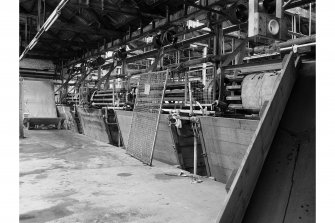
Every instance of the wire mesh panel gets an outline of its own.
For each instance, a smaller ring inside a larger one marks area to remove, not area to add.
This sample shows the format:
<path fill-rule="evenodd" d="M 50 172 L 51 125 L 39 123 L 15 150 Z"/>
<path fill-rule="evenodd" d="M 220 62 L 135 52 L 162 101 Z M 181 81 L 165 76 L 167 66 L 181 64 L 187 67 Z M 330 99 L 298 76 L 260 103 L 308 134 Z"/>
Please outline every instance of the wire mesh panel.
<path fill-rule="evenodd" d="M 158 72 L 153 72 L 140 75 L 137 93 L 136 100 L 133 112 L 132 121 L 128 142 L 128 146 L 126 148 L 127 153 L 131 155 L 145 163 L 151 165 L 153 153 L 158 127 L 159 120 L 162 107 L 162 103 L 166 86 L 168 71 L 160 71 Z"/>
<path fill-rule="evenodd" d="M 128 104 L 133 104 L 135 100 L 135 90 L 137 86 L 137 84 L 136 79 L 130 79 L 132 80 L 126 79 L 118 79 L 110 80 L 109 87 L 109 89 L 102 90 L 96 91 L 92 94 L 91 99 L 92 105 L 94 106 L 107 107 L 105 106 L 112 107 L 115 109 L 122 109 L 126 108 Z"/>
<path fill-rule="evenodd" d="M 188 84 L 188 88 L 190 88 L 192 92 L 192 104 L 196 105 L 195 104 L 195 102 L 198 102 L 202 104 L 211 104 L 213 101 L 212 95 L 212 91 L 209 91 L 209 88 L 213 79 L 213 69 L 212 67 L 208 67 L 206 68 L 194 70 L 191 70 L 187 72 L 188 78 L 188 82 L 190 82 L 190 84 Z M 186 94 L 186 99 L 188 105 L 190 101 L 190 93 Z"/>

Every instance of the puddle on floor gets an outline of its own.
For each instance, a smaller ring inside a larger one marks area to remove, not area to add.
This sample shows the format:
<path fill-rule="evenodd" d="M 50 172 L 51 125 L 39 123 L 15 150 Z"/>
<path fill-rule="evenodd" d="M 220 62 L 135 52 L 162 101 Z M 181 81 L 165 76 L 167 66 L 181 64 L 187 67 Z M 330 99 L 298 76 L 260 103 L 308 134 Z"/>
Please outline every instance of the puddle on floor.
<path fill-rule="evenodd" d="M 28 212 L 29 213 L 21 214 L 19 217 L 20 223 L 42 223 L 53 220 L 61 218 L 73 214 L 73 212 L 68 210 L 67 209 L 66 207 L 70 205 L 68 203 L 64 203 L 46 209 Z"/>
<path fill-rule="evenodd" d="M 120 173 L 118 174 L 117 175 L 117 176 L 126 177 L 133 175 L 130 173 Z"/>
<path fill-rule="evenodd" d="M 155 174 L 155 178 L 159 180 L 170 180 L 177 179 L 181 179 L 184 177 L 176 176 L 169 175 L 163 174 Z"/>

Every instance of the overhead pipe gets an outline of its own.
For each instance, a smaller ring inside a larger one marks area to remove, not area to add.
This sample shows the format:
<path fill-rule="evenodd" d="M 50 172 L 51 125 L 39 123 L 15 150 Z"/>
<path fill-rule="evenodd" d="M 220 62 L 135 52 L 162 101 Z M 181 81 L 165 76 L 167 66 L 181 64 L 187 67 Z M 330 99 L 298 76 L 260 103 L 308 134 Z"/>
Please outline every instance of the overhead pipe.
<path fill-rule="evenodd" d="M 253 53 L 263 53 L 267 51 L 275 51 L 281 49 L 281 48 L 290 47 L 294 45 L 301 45 L 303 44 L 316 42 L 316 35 L 310 35 L 312 36 L 307 36 L 294 39 L 291 39 L 285 42 L 277 43 L 275 43 L 269 46 L 259 46 L 252 48 L 247 49 L 248 52 Z"/>
<path fill-rule="evenodd" d="M 210 33 L 202 35 L 192 38 L 172 44 L 167 45 L 161 48 L 162 50 L 163 48 L 165 53 L 176 50 L 176 48 L 179 48 L 189 44 L 210 38 L 214 36 L 214 34 Z M 135 61 L 145 59 L 156 55 L 158 51 L 158 49 L 154 49 L 156 50 L 149 51 L 142 54 L 127 58 L 125 60 L 126 63 L 134 62 Z M 247 23 L 243 23 L 235 25 L 234 25 L 227 27 L 222 30 L 224 35 L 225 34 L 236 31 L 242 28 L 247 26 Z M 114 65 L 112 63 L 101 66 L 104 68 Z M 121 61 L 118 61 L 117 66 L 121 65 Z"/>
<path fill-rule="evenodd" d="M 57 20 L 62 9 L 66 4 L 69 0 L 62 0 L 57 6 L 48 18 L 47 20 L 43 25 L 38 31 L 33 39 L 28 45 L 22 53 L 19 58 L 19 60 L 22 60 L 24 57 L 28 52 L 28 51 L 32 50 L 35 45 L 36 45 L 40 36 L 49 29 L 54 22 L 55 21 Z"/>
<path fill-rule="evenodd" d="M 297 0 L 299 1 L 295 1 L 289 4 L 287 4 L 285 5 L 284 10 L 285 10 L 297 7 L 310 3 L 315 3 L 316 0 L 299 0 L 301 1 Z"/>
<path fill-rule="evenodd" d="M 91 53 L 91 55 L 84 55 L 84 58 L 78 59 L 76 59 L 67 63 L 67 66 L 71 66 L 71 65 L 79 63 L 83 60 L 98 54 L 102 52 L 109 51 L 126 44 L 122 39 L 118 39 L 121 41 L 117 44 L 112 44 L 112 47 L 109 47 L 109 49 L 102 50 L 98 50 L 98 52 L 96 53 Z M 155 27 L 154 25 L 155 21 L 153 21 L 152 26 L 153 28 L 150 30 L 146 32 L 144 32 L 137 36 L 128 40 L 128 42 L 134 41 L 145 37 L 145 35 L 156 32 Z M 189 14 L 186 13 L 185 15 L 177 19 L 172 21 L 172 23 L 175 23 L 180 20 L 183 21 L 184 21 L 197 13 L 198 13 L 206 10 L 200 10 L 192 12 Z M 221 2 L 219 0 L 215 0 L 211 5 L 207 5 L 207 7 L 215 6 L 216 5 L 220 5 L 217 3 Z M 238 0 L 227 0 L 227 3 L 234 3 Z M 184 10 L 187 12 L 187 7 L 184 7 Z M 194 30 L 193 30 L 189 32 L 196 31 Z M 214 35 L 213 32 L 212 35 Z M 226 18 L 225 21 L 227 20 Z M 219 21 L 214 21 L 217 22 Z M 159 27 L 162 28 L 164 27 Z"/>

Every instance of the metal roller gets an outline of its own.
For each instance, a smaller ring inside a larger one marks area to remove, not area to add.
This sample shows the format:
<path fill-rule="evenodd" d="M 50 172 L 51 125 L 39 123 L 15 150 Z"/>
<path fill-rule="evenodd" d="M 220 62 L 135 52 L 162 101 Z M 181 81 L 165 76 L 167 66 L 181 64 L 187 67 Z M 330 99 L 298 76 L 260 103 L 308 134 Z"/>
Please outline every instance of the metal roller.
<path fill-rule="evenodd" d="M 273 92 L 280 79 L 280 72 L 274 72 L 270 72 L 248 75 L 243 79 L 242 84 L 241 96 L 243 108 L 245 109 L 260 110 L 262 107 L 265 101 L 269 101 L 273 94 Z"/>

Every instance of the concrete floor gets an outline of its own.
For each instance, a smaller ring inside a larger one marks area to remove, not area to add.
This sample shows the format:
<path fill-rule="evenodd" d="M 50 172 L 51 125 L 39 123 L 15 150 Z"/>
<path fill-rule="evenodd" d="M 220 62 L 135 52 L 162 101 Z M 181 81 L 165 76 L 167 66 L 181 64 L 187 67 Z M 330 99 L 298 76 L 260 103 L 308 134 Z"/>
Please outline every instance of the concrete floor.
<path fill-rule="evenodd" d="M 24 223 L 55 222 L 85 222 L 89 223 L 114 222 L 202 222 L 214 222 L 217 215 L 224 202 L 226 194 L 225 185 L 209 179 L 204 178 L 202 183 L 193 183 L 190 177 L 167 176 L 166 173 L 180 174 L 180 169 L 155 161 L 152 167 L 144 165 L 139 161 L 127 155 L 123 149 L 99 142 L 82 135 L 76 134 L 66 130 L 32 130 L 24 132 L 27 138 L 20 140 L 20 222 Z"/>

